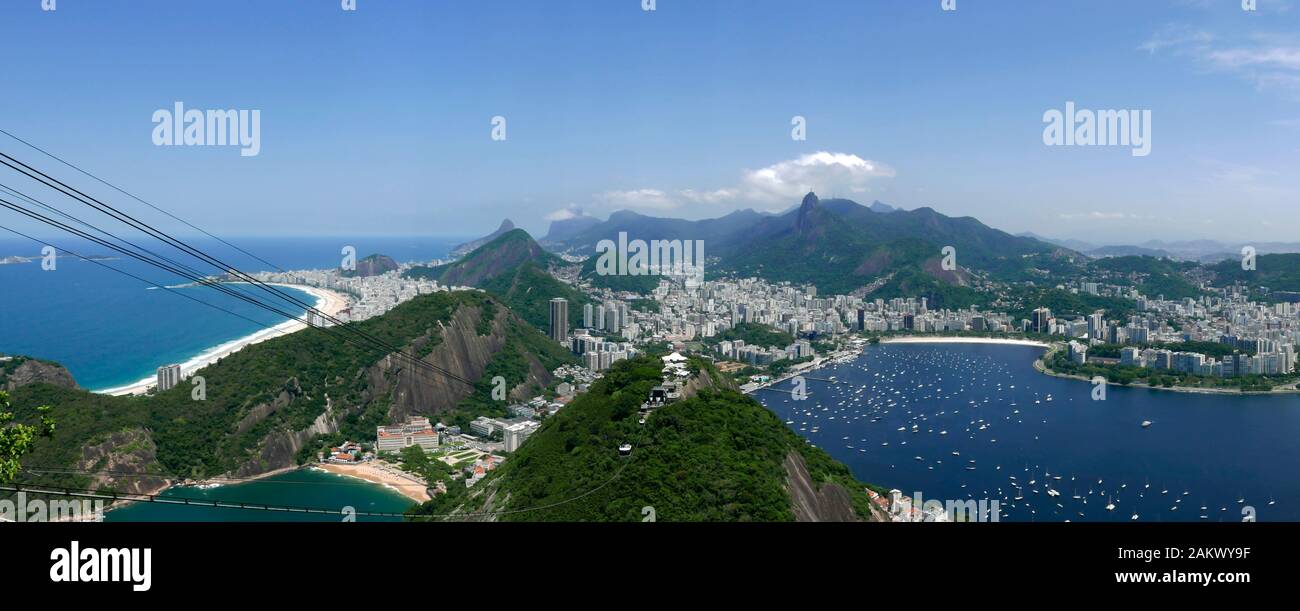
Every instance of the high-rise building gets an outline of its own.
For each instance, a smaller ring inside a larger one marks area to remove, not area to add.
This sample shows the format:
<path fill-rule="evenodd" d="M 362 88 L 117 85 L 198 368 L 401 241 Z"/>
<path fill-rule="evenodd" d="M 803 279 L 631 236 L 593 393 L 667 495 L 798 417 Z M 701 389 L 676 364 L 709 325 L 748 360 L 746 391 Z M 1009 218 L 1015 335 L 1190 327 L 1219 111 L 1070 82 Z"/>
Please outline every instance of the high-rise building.
<path fill-rule="evenodd" d="M 505 451 L 510 452 L 515 452 L 529 436 L 537 430 L 539 423 L 532 421 L 526 421 L 510 425 L 505 428 L 503 438 Z"/>
<path fill-rule="evenodd" d="M 1050 308 L 1042 307 L 1037 309 L 1033 310 L 1032 315 L 1031 330 L 1036 333 L 1050 333 L 1051 329 L 1051 320 L 1052 318 Z"/>
<path fill-rule="evenodd" d="M 181 367 L 179 364 L 163 365 L 157 369 L 157 384 L 159 392 L 168 390 L 176 386 L 181 380 Z"/>
<path fill-rule="evenodd" d="M 1088 316 L 1088 335 L 1089 339 L 1102 339 L 1104 330 L 1104 320 L 1103 313 L 1099 311 Z"/>
<path fill-rule="evenodd" d="M 562 298 L 555 298 L 550 301 L 550 335 L 553 340 L 562 343 L 566 342 L 568 334 L 568 303 L 566 299 Z"/>
<path fill-rule="evenodd" d="M 584 328 L 590 329 L 593 328 L 594 318 L 594 308 L 592 303 L 586 303 L 583 308 L 583 314 Z"/>
<path fill-rule="evenodd" d="M 860 306 L 857 310 L 857 331 L 865 331 L 865 309 Z"/>

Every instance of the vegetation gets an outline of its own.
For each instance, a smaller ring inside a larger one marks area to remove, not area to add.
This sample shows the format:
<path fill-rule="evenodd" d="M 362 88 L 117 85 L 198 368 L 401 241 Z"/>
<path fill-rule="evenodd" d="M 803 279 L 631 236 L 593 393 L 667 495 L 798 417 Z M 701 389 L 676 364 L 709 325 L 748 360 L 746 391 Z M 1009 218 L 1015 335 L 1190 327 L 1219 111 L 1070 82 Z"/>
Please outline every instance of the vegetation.
<path fill-rule="evenodd" d="M 785 457 L 793 450 L 804 455 L 814 480 L 820 485 L 834 481 L 849 490 L 860 515 L 868 515 L 865 487 L 854 480 L 847 469 L 789 431 L 776 416 L 753 400 L 731 389 L 704 389 L 695 396 L 657 409 L 643 425 L 638 423 L 637 411 L 651 387 L 661 383 L 660 362 L 645 357 L 617 363 L 592 389 L 550 419 L 499 469 L 476 487 L 460 511 L 474 513 L 483 510 L 487 494 L 477 494 L 480 487 L 496 486 L 495 500 L 509 499 L 504 509 L 515 513 L 500 514 L 499 519 L 525 521 L 642 521 L 645 507 L 652 507 L 658 521 L 786 521 L 794 518 L 786 486 Z M 449 511 L 442 499 L 412 510 L 425 515 Z M 691 364 L 716 380 L 716 371 L 697 358 Z M 619 456 L 618 447 L 625 442 L 634 447 L 630 456 Z"/>
<path fill-rule="evenodd" d="M 1070 292 L 1054 288 L 1046 289 L 1021 286 L 1011 291 L 1010 298 L 1012 306 L 1008 311 L 1013 317 L 1027 319 L 1031 317 L 1033 310 L 1039 307 L 1048 307 L 1054 316 L 1087 316 L 1099 310 L 1105 311 L 1108 320 L 1125 320 L 1136 311 L 1136 302 L 1128 299 Z"/>
<path fill-rule="evenodd" d="M 19 422 L 39 422 L 38 405 L 50 405 L 60 427 L 47 443 L 36 444 L 29 455 L 34 464 L 67 466 L 79 462 L 83 446 L 101 439 L 108 433 L 136 429 L 149 431 L 156 446 L 157 459 L 166 475 L 201 478 L 227 473 L 256 458 L 261 441 L 274 431 L 307 429 L 325 409 L 327 395 L 336 408 L 348 410 L 336 435 L 320 438 L 296 458 L 308 461 L 320 447 L 350 439 L 370 439 L 377 425 L 386 424 L 391 404 L 389 395 L 375 396 L 364 372 L 387 355 L 382 348 L 345 342 L 330 334 L 309 330 L 254 344 L 198 372 L 206 379 L 207 400 L 193 401 L 188 383 L 150 397 L 112 397 L 45 384 L 24 385 L 13 393 L 14 414 Z M 349 324 L 391 346 L 412 346 L 441 332 L 441 326 L 460 308 L 490 309 L 491 296 L 475 292 L 440 292 L 411 299 L 381 317 Z M 560 346 L 546 346 L 545 336 L 516 321 L 507 329 L 506 347 L 488 364 L 489 377 L 502 374 L 509 380 L 523 380 L 524 354 L 534 354 L 543 365 L 559 362 Z M 89 482 L 84 476 L 63 476 L 60 482 L 76 488 Z M 400 367 L 387 375 L 437 375 Z M 276 404 L 277 409 L 252 417 L 255 408 Z M 476 387 L 476 395 L 486 387 Z"/>
<path fill-rule="evenodd" d="M 740 323 L 705 340 L 709 343 L 715 344 L 725 341 L 744 341 L 746 345 L 753 345 L 763 347 L 779 347 L 783 348 L 795 342 L 795 338 L 788 333 L 767 325 L 756 323 Z"/>
<path fill-rule="evenodd" d="M 1148 256 L 1122 256 L 1105 258 L 1093 262 L 1088 266 L 1092 269 L 1126 276 L 1142 294 L 1154 298 L 1162 295 L 1165 299 L 1179 299 L 1199 297 L 1207 293 L 1187 280 L 1184 273 L 1196 268 L 1197 264 L 1190 262 L 1179 262 L 1168 259 Z"/>
<path fill-rule="evenodd" d="M 662 276 L 649 274 L 647 269 L 642 273 L 634 275 L 630 274 L 613 275 L 601 274 L 596 273 L 596 263 L 600 257 L 592 255 L 582 263 L 581 277 L 590 282 L 593 287 L 609 289 L 618 292 L 629 292 L 644 295 L 651 293 L 659 284 Z"/>
<path fill-rule="evenodd" d="M 1088 352 L 1089 356 L 1095 356 L 1111 358 L 1118 358 L 1123 347 L 1162 349 L 1174 351 L 1194 352 L 1220 359 L 1235 353 L 1254 354 L 1254 349 L 1238 349 L 1232 346 L 1216 342 L 1191 341 L 1183 342 L 1156 342 L 1145 344 L 1099 344 L 1090 347 Z"/>
<path fill-rule="evenodd" d="M 40 425 L 36 426 L 22 423 L 14 424 L 14 416 L 10 409 L 9 398 L 6 392 L 0 390 L 0 482 L 13 481 L 21 467 L 20 460 L 30 451 L 38 436 L 51 437 L 54 433 L 55 421 L 47 415 L 50 409 L 47 405 L 35 408 L 40 417 Z"/>
<path fill-rule="evenodd" d="M 629 302 L 631 310 L 648 313 L 660 313 L 662 310 L 661 304 L 657 301 L 652 299 L 637 299 Z"/>
<path fill-rule="evenodd" d="M 1252 287 L 1268 287 L 1271 291 L 1300 292 L 1300 254 L 1268 254 L 1257 256 L 1255 270 L 1243 270 L 1240 259 L 1224 260 L 1209 268 L 1215 273 L 1215 286 L 1228 286 L 1239 283 Z"/>
<path fill-rule="evenodd" d="M 1294 383 L 1297 376 L 1271 376 L 1251 375 L 1228 378 L 1196 375 L 1174 371 L 1119 365 L 1105 365 L 1092 363 L 1078 364 L 1070 361 L 1063 351 L 1056 351 L 1047 358 L 1046 365 L 1051 371 L 1062 374 L 1080 376 L 1090 379 L 1097 376 L 1105 378 L 1108 382 L 1124 385 L 1143 383 L 1150 386 L 1167 388 L 1178 387 L 1184 388 L 1233 389 L 1250 392 L 1268 391 L 1277 386 Z"/>
<path fill-rule="evenodd" d="M 568 316 L 570 329 L 581 327 L 583 305 L 593 302 L 589 297 L 557 279 L 536 264 L 528 261 L 510 272 L 495 276 L 482 282 L 478 287 L 497 295 L 522 318 L 538 329 L 546 330 L 550 328 L 550 300 L 558 297 L 568 300 Z"/>
<path fill-rule="evenodd" d="M 468 285 L 483 289 L 496 295 L 522 318 L 538 329 L 550 329 L 549 301 L 554 298 L 565 298 L 568 302 L 569 327 L 576 328 L 582 324 L 582 306 L 592 301 L 586 295 L 557 279 L 548 271 L 551 267 L 564 265 L 563 260 L 545 251 L 522 229 L 514 229 L 496 238 L 457 261 L 436 267 L 416 266 L 406 272 L 408 278 L 437 280 L 449 285 Z"/>

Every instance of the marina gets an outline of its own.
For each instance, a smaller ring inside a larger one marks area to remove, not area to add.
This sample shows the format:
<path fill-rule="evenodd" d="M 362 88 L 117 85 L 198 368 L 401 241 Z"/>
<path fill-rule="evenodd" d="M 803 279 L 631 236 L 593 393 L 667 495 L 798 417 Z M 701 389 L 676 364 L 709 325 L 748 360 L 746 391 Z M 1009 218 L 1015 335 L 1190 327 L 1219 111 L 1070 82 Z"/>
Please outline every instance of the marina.
<path fill-rule="evenodd" d="M 1300 399 L 1289 395 L 1224 397 L 1167 393 L 1145 389 L 1113 387 L 1106 401 L 1093 401 L 1088 383 L 1042 375 L 1032 367 L 1043 348 L 1016 345 L 896 343 L 866 346 L 858 356 L 825 364 L 813 376 L 805 375 L 807 400 L 775 393 L 753 394 L 797 433 L 849 465 L 859 479 L 936 499 L 999 500 L 1001 521 L 1239 521 L 1250 515 L 1261 521 L 1300 519 L 1300 487 L 1282 466 L 1300 458 L 1292 439 L 1300 429 Z M 773 382 L 773 389 L 791 391 L 792 380 Z"/>

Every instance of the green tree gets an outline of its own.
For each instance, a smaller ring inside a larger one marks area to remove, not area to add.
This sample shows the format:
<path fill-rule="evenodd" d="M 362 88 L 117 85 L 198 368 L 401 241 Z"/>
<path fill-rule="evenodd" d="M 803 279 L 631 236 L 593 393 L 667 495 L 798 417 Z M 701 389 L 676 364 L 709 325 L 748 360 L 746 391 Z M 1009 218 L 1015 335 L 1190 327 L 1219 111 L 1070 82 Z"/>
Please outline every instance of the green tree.
<path fill-rule="evenodd" d="M 55 421 L 47 415 L 50 409 L 47 405 L 37 408 L 41 422 L 40 427 L 22 424 L 11 424 L 14 419 L 13 413 L 8 411 L 10 406 L 8 394 L 0 390 L 0 481 L 12 481 L 16 476 L 20 468 L 20 459 L 29 452 L 38 435 L 48 437 L 54 435 Z"/>

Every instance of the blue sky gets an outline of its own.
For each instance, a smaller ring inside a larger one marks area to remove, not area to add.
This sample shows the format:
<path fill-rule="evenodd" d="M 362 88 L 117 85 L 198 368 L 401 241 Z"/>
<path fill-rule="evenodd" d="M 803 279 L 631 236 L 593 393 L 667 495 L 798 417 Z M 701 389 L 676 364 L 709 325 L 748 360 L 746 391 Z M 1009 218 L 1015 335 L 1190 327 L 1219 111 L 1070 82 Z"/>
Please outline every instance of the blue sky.
<path fill-rule="evenodd" d="M 536 1 L 358 0 L 356 12 L 342 11 L 338 0 L 57 0 L 55 12 L 41 11 L 41 0 L 6 0 L 0 8 L 1 128 L 27 138 L 219 235 L 479 234 L 508 217 L 540 237 L 551 219 L 579 208 L 600 217 L 622 207 L 662 216 L 713 217 L 744 207 L 777 211 L 797 204 L 799 189 L 979 218 L 1000 229 L 1111 243 L 1150 239 L 1297 240 L 1300 200 L 1300 2 L 1259 0 L 1257 12 L 1241 11 L 1240 0 L 957 0 L 957 11 L 942 12 L 939 0 L 657 0 L 655 12 L 642 11 L 641 0 Z M 1135 158 L 1123 147 L 1049 147 L 1042 144 L 1043 114 L 1068 102 L 1090 109 L 1144 109 L 1152 111 L 1152 154 Z M 259 109 L 261 154 L 243 158 L 236 147 L 154 146 L 152 114 L 179 101 L 198 109 Z M 119 198 L 125 209 L 182 234 L 175 224 Z M 807 141 L 790 139 L 793 116 L 807 118 Z M 507 118 L 507 140 L 491 140 L 491 118 Z M 0 150 L 34 161 L 36 156 L 0 136 Z M 6 169 L 0 183 L 26 186 Z M 0 223 L 20 226 L 6 210 Z"/>

